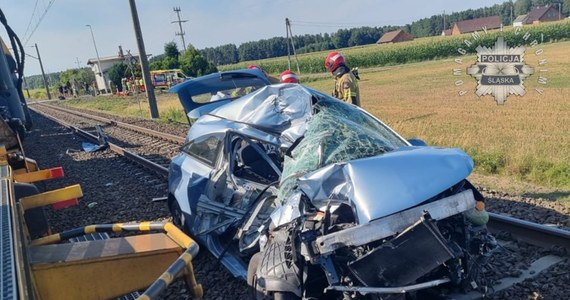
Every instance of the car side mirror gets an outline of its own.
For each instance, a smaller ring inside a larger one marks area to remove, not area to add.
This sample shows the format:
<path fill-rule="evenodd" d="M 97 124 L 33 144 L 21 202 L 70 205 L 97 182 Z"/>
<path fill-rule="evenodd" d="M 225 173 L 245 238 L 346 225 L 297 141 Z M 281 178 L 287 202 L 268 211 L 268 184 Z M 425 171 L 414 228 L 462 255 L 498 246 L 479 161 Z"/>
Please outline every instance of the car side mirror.
<path fill-rule="evenodd" d="M 408 139 L 407 141 L 413 146 L 428 146 L 427 143 L 420 139 Z"/>

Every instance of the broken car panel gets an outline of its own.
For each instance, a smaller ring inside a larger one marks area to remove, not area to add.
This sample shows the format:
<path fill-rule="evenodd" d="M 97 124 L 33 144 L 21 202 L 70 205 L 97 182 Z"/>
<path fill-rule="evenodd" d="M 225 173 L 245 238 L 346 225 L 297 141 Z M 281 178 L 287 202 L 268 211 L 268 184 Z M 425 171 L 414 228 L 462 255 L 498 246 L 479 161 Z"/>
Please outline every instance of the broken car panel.
<path fill-rule="evenodd" d="M 479 269 L 495 247 L 495 241 L 485 228 L 487 215 L 482 195 L 465 179 L 473 169 L 473 160 L 461 150 L 413 146 L 386 125 L 362 109 L 297 84 L 280 84 L 262 87 L 242 97 L 230 100 L 200 116 L 192 125 L 180 154 L 172 160 L 169 178 L 169 206 L 175 223 L 202 242 L 234 276 L 248 280 L 255 297 L 328 298 L 342 297 L 347 294 L 355 298 L 368 294 L 407 293 L 420 298 L 431 293 L 456 292 L 476 288 L 481 279 Z M 179 93 L 182 102 L 190 103 L 184 93 Z M 200 109 L 200 106 L 185 105 L 190 108 Z"/>

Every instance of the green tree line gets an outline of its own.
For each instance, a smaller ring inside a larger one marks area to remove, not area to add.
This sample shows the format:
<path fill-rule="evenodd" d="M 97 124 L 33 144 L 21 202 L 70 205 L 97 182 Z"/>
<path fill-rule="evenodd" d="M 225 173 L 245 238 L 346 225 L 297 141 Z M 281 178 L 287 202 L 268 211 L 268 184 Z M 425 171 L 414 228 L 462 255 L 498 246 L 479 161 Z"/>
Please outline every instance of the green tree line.
<path fill-rule="evenodd" d="M 90 83 L 95 80 L 95 76 L 93 72 L 90 68 L 86 67 L 85 68 L 75 69 L 69 69 L 61 72 L 57 72 L 46 74 L 46 78 L 50 87 L 57 87 L 60 85 L 66 85 L 68 81 L 71 83 L 74 81 L 81 86 L 85 83 L 91 84 Z M 26 87 L 26 83 L 29 89 L 33 89 L 44 88 L 44 83 L 42 75 L 39 74 L 26 77 L 24 87 Z"/>
<path fill-rule="evenodd" d="M 517 0 L 478 9 L 470 9 L 458 12 L 444 13 L 421 19 L 402 26 L 363 27 L 348 29 L 340 29 L 334 33 L 297 35 L 292 38 L 298 53 L 305 53 L 365 45 L 374 43 L 386 32 L 399 29 L 403 29 L 416 37 L 437 36 L 441 34 L 444 29 L 451 29 L 455 23 L 459 21 L 497 15 L 501 17 L 502 23 L 509 26 L 518 15 L 526 14 L 534 7 L 552 4 L 556 6 L 560 3 L 562 16 L 567 16 L 570 11 L 570 0 Z M 251 61 L 283 56 L 287 55 L 287 39 L 283 37 L 276 37 L 248 42 L 239 45 L 229 44 L 199 50 L 205 58 L 217 65 L 233 64 L 245 61 Z"/>
<path fill-rule="evenodd" d="M 412 41 L 379 46 L 370 46 L 343 50 L 343 55 L 352 67 L 358 66 L 363 68 L 385 66 L 416 62 L 448 57 L 456 57 L 461 56 L 463 51 L 467 53 L 476 53 L 476 46 L 493 47 L 498 37 L 503 36 L 506 43 L 510 46 L 524 45 L 535 51 L 537 47 L 530 44 L 534 43 L 551 42 L 570 39 L 570 20 L 545 23 L 537 25 L 523 27 L 516 32 L 511 26 L 502 32 L 498 30 L 492 30 L 487 33 L 480 31 L 480 36 L 475 43 L 471 33 L 457 36 L 440 36 L 423 38 Z M 324 72 L 323 61 L 326 54 L 320 53 L 306 54 L 299 57 L 301 74 L 318 73 Z M 266 71 L 273 74 L 278 73 L 287 68 L 287 57 L 281 57 L 260 61 L 259 65 Z M 219 68 L 224 71 L 245 68 L 249 62 L 242 62 L 237 64 L 221 66 Z M 465 40 L 469 40 L 473 43 L 466 45 Z"/>

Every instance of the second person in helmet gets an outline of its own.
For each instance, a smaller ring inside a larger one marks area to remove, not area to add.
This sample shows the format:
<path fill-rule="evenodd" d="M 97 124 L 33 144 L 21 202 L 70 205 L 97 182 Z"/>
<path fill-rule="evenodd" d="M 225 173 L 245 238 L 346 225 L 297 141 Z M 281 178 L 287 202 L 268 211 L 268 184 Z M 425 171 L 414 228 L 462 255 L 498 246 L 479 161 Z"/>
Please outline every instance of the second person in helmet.
<path fill-rule="evenodd" d="M 280 81 L 283 83 L 299 83 L 299 81 L 298 77 L 295 73 L 290 70 L 284 70 L 280 75 Z"/>
<path fill-rule="evenodd" d="M 339 53 L 333 50 L 327 57 L 325 61 L 325 68 L 335 76 L 335 87 L 332 95 L 341 100 L 360 106 L 359 89 L 357 79 L 351 70 L 345 63 L 344 57 Z"/>

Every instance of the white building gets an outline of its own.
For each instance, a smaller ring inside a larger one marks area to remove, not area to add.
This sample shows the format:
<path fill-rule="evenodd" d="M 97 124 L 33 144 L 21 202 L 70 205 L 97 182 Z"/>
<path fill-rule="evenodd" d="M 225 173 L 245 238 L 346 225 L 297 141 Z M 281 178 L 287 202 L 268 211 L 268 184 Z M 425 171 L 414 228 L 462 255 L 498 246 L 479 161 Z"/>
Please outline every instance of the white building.
<path fill-rule="evenodd" d="M 101 66 L 99 66 L 97 58 L 92 58 L 88 59 L 87 64 L 91 66 L 91 68 L 95 75 L 97 87 L 99 91 L 109 89 L 108 82 L 109 79 L 107 75 L 108 70 L 115 64 L 123 62 L 125 58 L 118 55 L 116 56 L 100 57 Z M 133 56 L 138 63 L 138 55 L 133 55 Z"/>
<path fill-rule="evenodd" d="M 521 15 L 516 18 L 513 22 L 513 26 L 516 27 L 520 27 L 524 25 L 528 18 L 526 14 L 525 15 Z"/>

